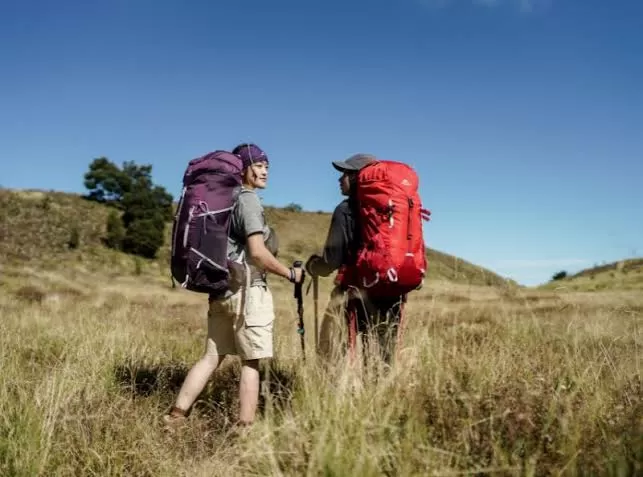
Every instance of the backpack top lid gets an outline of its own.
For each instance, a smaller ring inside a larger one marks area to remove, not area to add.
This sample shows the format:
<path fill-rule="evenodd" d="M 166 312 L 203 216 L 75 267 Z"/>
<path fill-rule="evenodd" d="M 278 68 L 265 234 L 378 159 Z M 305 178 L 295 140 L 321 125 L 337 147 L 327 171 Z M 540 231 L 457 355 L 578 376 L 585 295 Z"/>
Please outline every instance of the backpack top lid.
<path fill-rule="evenodd" d="M 216 150 L 191 160 L 188 164 L 183 177 L 183 185 L 185 186 L 195 181 L 196 178 L 203 174 L 208 174 L 214 172 L 220 172 L 232 175 L 237 176 L 239 184 L 241 180 L 241 173 L 243 169 L 242 159 L 235 155 L 227 151 L 221 150 Z"/>

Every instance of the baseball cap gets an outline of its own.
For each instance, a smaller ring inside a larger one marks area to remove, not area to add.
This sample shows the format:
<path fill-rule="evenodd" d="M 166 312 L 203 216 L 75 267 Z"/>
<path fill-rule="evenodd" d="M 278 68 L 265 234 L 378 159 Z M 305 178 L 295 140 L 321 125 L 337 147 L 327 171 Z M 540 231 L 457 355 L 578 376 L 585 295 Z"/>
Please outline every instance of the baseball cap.
<path fill-rule="evenodd" d="M 241 159 L 243 163 L 243 167 L 245 168 L 256 162 L 269 162 L 268 157 L 263 150 L 254 144 L 241 144 L 234 148 L 232 153 L 237 156 Z"/>
<path fill-rule="evenodd" d="M 351 156 L 343 161 L 333 161 L 332 164 L 334 168 L 341 172 L 356 172 L 360 170 L 364 167 L 369 164 L 377 161 L 376 156 L 369 154 L 358 153 Z"/>

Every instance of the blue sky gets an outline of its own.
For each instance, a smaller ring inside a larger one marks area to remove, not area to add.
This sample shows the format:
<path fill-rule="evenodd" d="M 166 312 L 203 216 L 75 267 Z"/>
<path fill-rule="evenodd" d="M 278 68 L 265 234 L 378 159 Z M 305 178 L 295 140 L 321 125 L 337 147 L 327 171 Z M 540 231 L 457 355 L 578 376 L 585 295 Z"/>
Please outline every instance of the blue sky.
<path fill-rule="evenodd" d="M 296 202 L 311 210 L 331 210 L 340 199 L 336 174 L 329 162 L 360 151 L 411 163 L 420 174 L 422 198 L 434 216 L 425 229 L 427 245 L 487 267 L 527 285 L 545 282 L 559 269 L 574 271 L 597 263 L 643 254 L 643 19 L 643 2 L 583 0 L 292 0 L 184 1 L 152 0 L 64 1 L 4 0 L 0 4 L 0 186 L 16 188 L 42 188 L 84 193 L 82 177 L 92 159 L 103 155 L 120 164 L 127 160 L 153 164 L 153 178 L 176 196 L 187 160 L 210 150 L 230 148 L 242 140 L 254 140 L 266 150 L 272 161 L 269 187 L 263 194 L 265 204 L 280 205 Z"/>

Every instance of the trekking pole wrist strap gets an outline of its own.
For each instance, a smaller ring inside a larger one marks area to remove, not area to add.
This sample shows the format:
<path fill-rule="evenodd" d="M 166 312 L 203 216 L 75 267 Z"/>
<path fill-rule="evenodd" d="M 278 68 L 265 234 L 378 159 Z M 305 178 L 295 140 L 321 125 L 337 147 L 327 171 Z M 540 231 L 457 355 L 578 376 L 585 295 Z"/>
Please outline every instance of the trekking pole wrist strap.
<path fill-rule="evenodd" d="M 290 267 L 289 270 L 289 281 L 294 284 L 296 275 L 295 276 L 295 271 L 294 267 Z"/>

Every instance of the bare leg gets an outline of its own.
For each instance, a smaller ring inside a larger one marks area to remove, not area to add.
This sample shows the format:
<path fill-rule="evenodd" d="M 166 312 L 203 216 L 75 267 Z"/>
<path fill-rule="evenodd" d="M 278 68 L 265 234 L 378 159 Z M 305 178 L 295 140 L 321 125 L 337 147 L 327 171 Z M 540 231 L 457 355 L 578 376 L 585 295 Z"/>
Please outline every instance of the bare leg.
<path fill-rule="evenodd" d="M 191 368 L 179 392 L 173 413 L 174 414 L 186 413 L 190 408 L 198 396 L 203 390 L 212 374 L 223 360 L 226 355 L 220 356 L 216 354 L 214 344 L 210 339 L 208 339 L 206 352 L 202 358 Z"/>
<path fill-rule="evenodd" d="M 254 420 L 258 404 L 260 380 L 259 367 L 259 360 L 249 360 L 243 362 L 240 381 L 240 412 L 239 419 L 241 424 L 247 425 L 251 424 Z"/>

